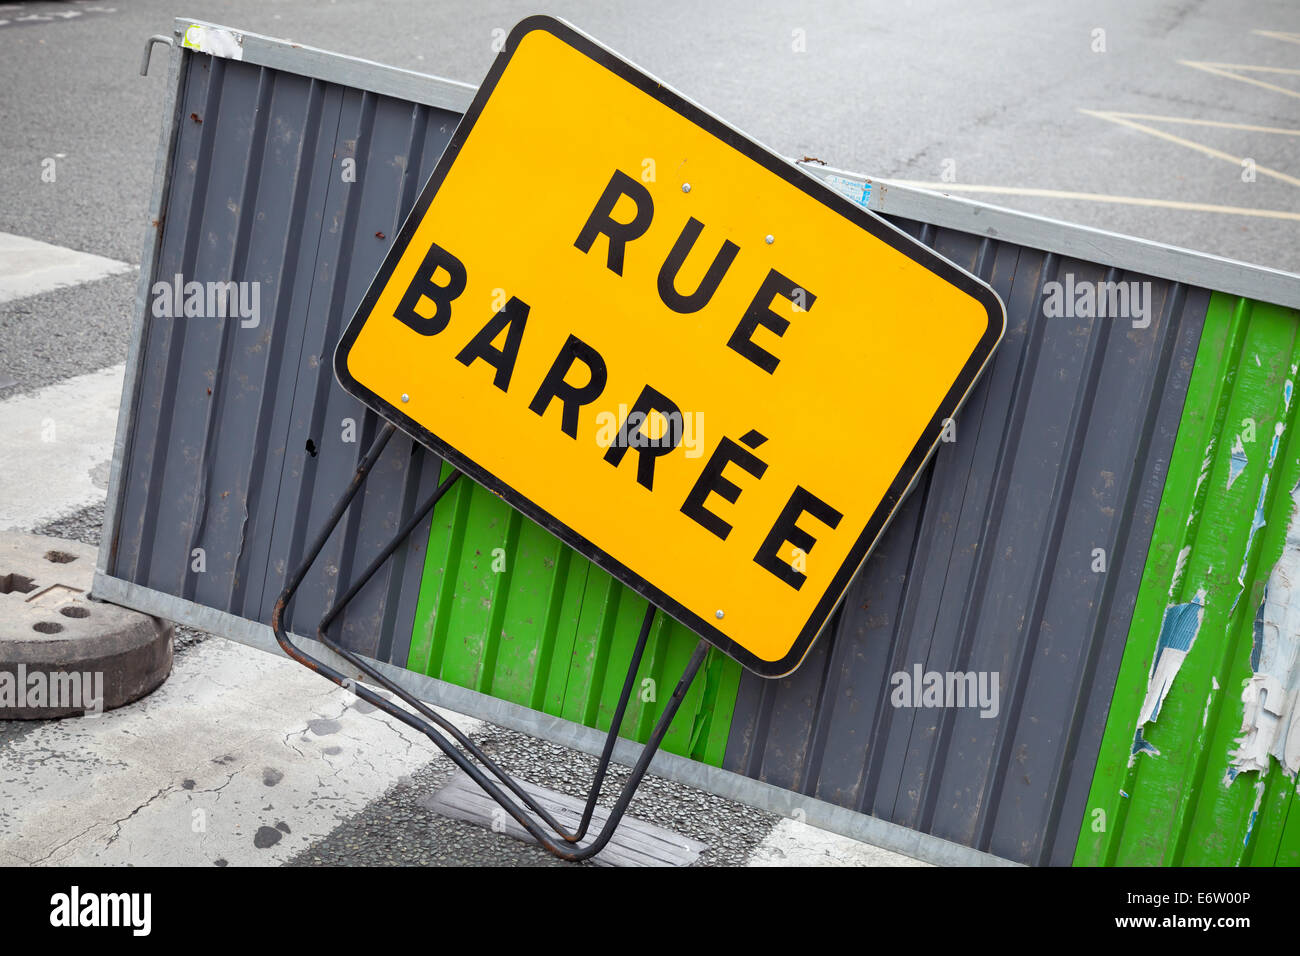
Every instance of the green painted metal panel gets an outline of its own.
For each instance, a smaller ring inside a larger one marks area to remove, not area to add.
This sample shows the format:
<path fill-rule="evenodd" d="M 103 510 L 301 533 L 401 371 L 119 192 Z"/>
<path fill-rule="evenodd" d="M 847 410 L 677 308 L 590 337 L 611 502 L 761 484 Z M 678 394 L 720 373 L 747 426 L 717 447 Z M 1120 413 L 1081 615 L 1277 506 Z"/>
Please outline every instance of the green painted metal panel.
<path fill-rule="evenodd" d="M 433 516 L 406 667 L 502 699 L 603 730 L 608 730 L 639 630 L 647 602 L 482 487 L 464 479 L 440 502 Z M 721 766 L 740 678 L 740 665 L 713 648 L 662 744 L 667 751 Z M 641 742 L 647 739 L 699 639 L 685 627 L 660 612 L 656 618 L 621 734 Z"/>
<path fill-rule="evenodd" d="M 1300 312 L 1218 293 L 1212 296 L 1163 495 L 1075 855 L 1075 865 L 1295 865 L 1300 862 L 1300 811 L 1296 811 L 1296 779 L 1272 756 L 1265 770 L 1236 771 L 1234 756 L 1243 733 L 1243 692 L 1253 676 L 1252 660 L 1266 585 L 1284 550 L 1300 471 L 1300 441 L 1295 439 L 1297 411 L 1291 396 L 1300 363 Z"/>

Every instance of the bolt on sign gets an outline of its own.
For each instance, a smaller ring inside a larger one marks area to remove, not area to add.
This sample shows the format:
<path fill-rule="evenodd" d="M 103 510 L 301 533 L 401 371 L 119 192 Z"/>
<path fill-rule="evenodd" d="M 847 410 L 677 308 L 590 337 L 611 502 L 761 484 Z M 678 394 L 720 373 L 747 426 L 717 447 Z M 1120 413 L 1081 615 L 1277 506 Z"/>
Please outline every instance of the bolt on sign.
<path fill-rule="evenodd" d="M 797 668 L 1004 334 L 1005 310 L 992 288 L 849 201 L 568 25 L 539 15 L 515 26 L 336 349 L 336 375 L 347 390 L 741 663 L 765 677 L 781 676 Z"/>

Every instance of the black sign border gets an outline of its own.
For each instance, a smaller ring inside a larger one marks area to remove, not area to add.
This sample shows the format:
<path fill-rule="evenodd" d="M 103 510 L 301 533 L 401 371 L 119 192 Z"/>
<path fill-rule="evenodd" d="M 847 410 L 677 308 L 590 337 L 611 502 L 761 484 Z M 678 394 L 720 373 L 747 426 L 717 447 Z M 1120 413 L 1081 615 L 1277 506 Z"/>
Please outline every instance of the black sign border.
<path fill-rule="evenodd" d="M 386 419 L 392 421 L 458 469 L 500 497 L 625 584 L 758 675 L 771 679 L 785 676 L 797 669 L 938 444 L 943 421 L 954 416 L 992 355 L 1005 330 L 1005 307 L 991 287 L 871 212 L 845 198 L 565 22 L 545 15 L 527 16 L 514 27 L 441 156 L 335 350 L 334 370 L 341 387 Z M 986 309 L 988 324 L 976 347 L 887 490 L 859 538 L 808 618 L 785 657 L 772 662 L 758 657 L 702 618 L 446 443 L 401 411 L 357 382 L 348 371 L 346 358 L 360 331 L 523 37 L 534 31 L 546 31 L 824 205 L 833 210 L 978 300 Z"/>

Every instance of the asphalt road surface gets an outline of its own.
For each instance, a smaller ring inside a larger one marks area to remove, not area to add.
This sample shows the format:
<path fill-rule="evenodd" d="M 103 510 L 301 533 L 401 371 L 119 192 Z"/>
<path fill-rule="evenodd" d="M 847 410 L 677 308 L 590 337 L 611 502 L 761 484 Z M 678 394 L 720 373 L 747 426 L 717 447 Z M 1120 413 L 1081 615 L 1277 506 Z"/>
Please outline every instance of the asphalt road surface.
<path fill-rule="evenodd" d="M 1300 9 L 1286 0 L 1051 3 L 950 0 L 800 3 L 661 0 L 655 4 L 556 2 L 547 7 L 775 150 L 879 177 L 919 183 L 984 201 L 1291 271 L 1300 271 Z M 0 424 L 51 401 L 111 420 L 126 344 L 155 161 L 165 73 L 161 50 L 148 77 L 137 75 L 144 38 L 169 31 L 176 13 L 472 83 L 484 76 L 500 36 L 535 7 L 515 2 L 244 0 L 139 1 L 0 3 Z M 0 725 L 0 805 L 28 809 L 0 811 L 0 861 L 262 863 L 406 862 L 531 864 L 547 861 L 538 850 L 431 812 L 426 803 L 450 768 L 323 690 L 299 716 L 259 701 L 288 665 L 244 648 L 187 633 L 167 695 L 96 723 Z M 706 843 L 701 865 L 787 861 L 908 863 L 843 840 L 827 844 L 768 815 L 656 780 L 632 812 Z M 0 457 L 27 462 L 25 473 L 0 467 L 0 510 L 8 525 L 96 539 L 103 481 L 64 478 L 60 462 L 11 435 Z M 531 780 L 560 789 L 579 787 L 588 758 L 550 748 L 538 751 L 516 735 L 472 722 L 475 737 L 517 763 Z M 202 792 L 239 809 L 231 831 L 214 826 L 201 854 L 149 834 L 151 814 L 192 815 Z M 181 769 L 130 748 L 133 721 L 171 724 L 170 748 L 192 746 L 206 773 Z M 5 248 L 48 257 L 65 286 L 5 289 Z M 182 730 L 219 712 L 243 748 L 186 737 Z M 91 750 L 121 760 L 120 787 L 94 787 L 92 769 L 77 770 Z M 239 678 L 234 688 L 209 687 L 197 677 L 200 661 L 208 673 Z M 359 753 L 384 772 L 351 774 Z M 111 447 L 111 429 L 100 428 L 87 447 Z M 313 778 L 310 761 L 323 760 L 331 773 Z M 272 727 L 286 753 L 270 752 Z"/>

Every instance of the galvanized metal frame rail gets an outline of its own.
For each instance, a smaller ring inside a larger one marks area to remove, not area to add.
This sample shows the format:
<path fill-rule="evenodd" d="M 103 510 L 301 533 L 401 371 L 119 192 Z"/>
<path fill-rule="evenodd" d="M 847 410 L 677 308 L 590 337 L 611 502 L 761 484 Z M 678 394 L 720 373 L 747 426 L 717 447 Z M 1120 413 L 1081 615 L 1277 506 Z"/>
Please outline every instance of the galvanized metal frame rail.
<path fill-rule="evenodd" d="M 317 640 L 416 711 L 415 715 L 300 649 L 291 640 L 284 625 L 285 611 L 397 429 L 387 421 L 359 462 L 352 479 L 290 577 L 272 612 L 272 629 L 281 648 L 293 660 L 355 694 L 359 698 L 429 737 L 444 753 L 548 851 L 565 860 L 580 862 L 596 856 L 611 840 L 667 732 L 708 651 L 708 642 L 700 640 L 599 833 L 587 845 L 579 845 L 589 830 L 656 613 L 655 605 L 648 605 L 620 695 L 578 827 L 570 833 L 515 780 L 442 715 L 332 638 L 328 628 L 461 477 L 457 470 L 445 478 L 326 613 L 318 626 Z M 523 803 L 523 807 L 502 792 L 484 772 L 483 767 Z M 527 811 L 531 811 L 564 842 L 556 843 Z M 469 757 L 438 730 L 451 735 Z"/>

